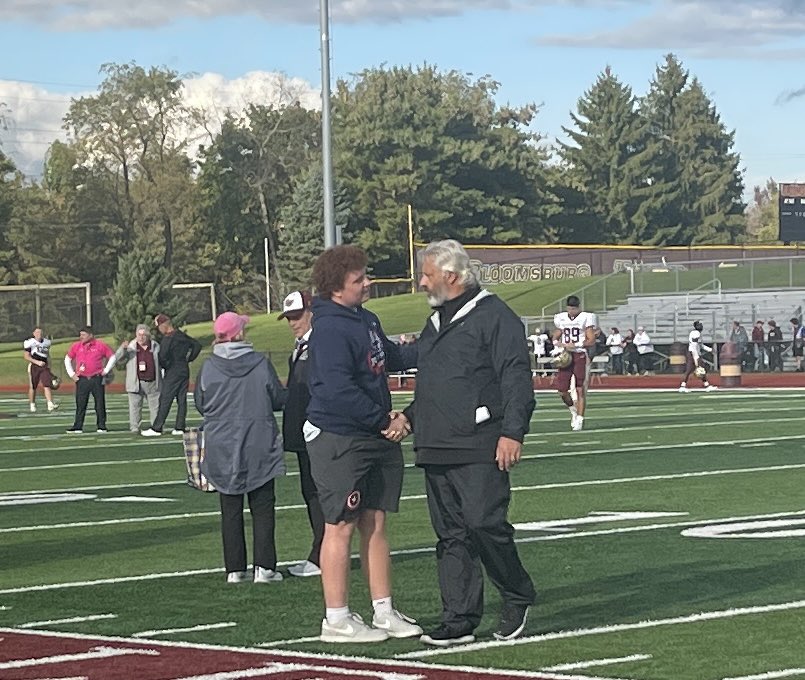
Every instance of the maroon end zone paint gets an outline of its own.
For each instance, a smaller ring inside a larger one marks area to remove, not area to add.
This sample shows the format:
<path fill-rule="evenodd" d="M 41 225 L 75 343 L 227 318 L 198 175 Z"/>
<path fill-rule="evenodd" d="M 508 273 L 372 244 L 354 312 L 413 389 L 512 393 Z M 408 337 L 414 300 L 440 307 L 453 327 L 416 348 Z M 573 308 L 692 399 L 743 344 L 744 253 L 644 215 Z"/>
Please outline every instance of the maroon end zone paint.
<path fill-rule="evenodd" d="M 323 680 L 342 680 L 346 678 L 369 678 L 401 680 L 490 680 L 511 677 L 545 680 L 545 676 L 518 671 L 511 674 L 500 670 L 446 667 L 415 662 L 359 660 L 255 650 L 240 651 L 227 648 L 218 649 L 190 644 L 130 641 L 116 638 L 95 638 L 10 631 L 0 629 L 0 679 L 5 680 L 30 680 L 86 677 L 90 680 L 177 680 L 207 676 L 205 680 L 239 680 L 243 678 L 268 678 L 286 680 L 308 680 L 313 677 Z"/>

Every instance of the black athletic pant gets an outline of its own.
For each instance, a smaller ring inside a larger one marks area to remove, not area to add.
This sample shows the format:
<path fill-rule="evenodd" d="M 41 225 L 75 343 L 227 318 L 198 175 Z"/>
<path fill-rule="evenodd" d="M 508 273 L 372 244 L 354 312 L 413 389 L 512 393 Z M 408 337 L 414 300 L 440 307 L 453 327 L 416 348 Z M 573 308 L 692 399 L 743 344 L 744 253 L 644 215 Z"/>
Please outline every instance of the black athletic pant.
<path fill-rule="evenodd" d="M 463 632 L 473 630 L 479 625 L 483 612 L 483 565 L 490 580 L 501 594 L 504 604 L 533 605 L 536 595 L 532 580 L 521 564 L 514 541 L 514 530 L 507 518 L 511 493 L 508 473 L 499 470 L 495 462 L 449 466 L 425 465 L 426 490 L 431 521 L 438 538 L 436 554 L 442 602 L 442 623 Z"/>
<path fill-rule="evenodd" d="M 308 560 L 320 567 L 320 553 L 324 532 L 324 518 L 318 496 L 316 486 L 311 473 L 309 453 L 305 452 L 297 452 L 299 462 L 301 491 L 306 504 L 310 524 L 313 534 L 313 541 Z"/>
<path fill-rule="evenodd" d="M 189 383 L 189 376 L 183 373 L 177 374 L 166 373 L 161 386 L 157 416 L 151 426 L 153 430 L 161 432 L 175 398 L 177 405 L 177 409 L 175 425 L 176 430 L 186 430 L 187 404 L 187 394 Z"/>
<path fill-rule="evenodd" d="M 94 404 L 96 415 L 96 421 L 97 429 L 106 429 L 106 420 L 105 389 L 101 375 L 89 377 L 80 377 L 76 383 L 75 397 L 76 405 L 76 409 L 75 418 L 73 426 L 74 429 L 83 429 L 83 425 L 88 405 L 90 393 L 93 397 Z"/>
<path fill-rule="evenodd" d="M 253 538 L 253 565 L 269 569 L 276 570 L 275 523 L 275 500 L 274 479 L 264 485 L 247 493 L 249 507 L 252 518 Z M 246 570 L 247 563 L 243 508 L 243 494 L 229 495 L 219 492 L 221 512 L 221 522 L 225 568 L 227 573 Z"/>

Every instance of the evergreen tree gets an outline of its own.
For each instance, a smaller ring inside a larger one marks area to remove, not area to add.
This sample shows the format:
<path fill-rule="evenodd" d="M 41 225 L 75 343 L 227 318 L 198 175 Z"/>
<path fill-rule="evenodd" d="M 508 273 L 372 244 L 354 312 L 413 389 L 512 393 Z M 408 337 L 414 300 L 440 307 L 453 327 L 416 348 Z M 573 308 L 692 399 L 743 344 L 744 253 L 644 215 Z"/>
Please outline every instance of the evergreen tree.
<path fill-rule="evenodd" d="M 619 81 L 607 68 L 578 102 L 577 112 L 570 115 L 576 129 L 562 127 L 572 143 L 559 142 L 559 152 L 564 164 L 564 186 L 558 190 L 562 200 L 562 212 L 554 218 L 559 230 L 560 242 L 605 243 L 613 244 L 629 241 L 635 237 L 634 214 L 637 208 L 636 190 L 642 183 L 637 154 L 641 147 L 643 122 L 636 110 L 636 99 L 630 88 Z"/>
<path fill-rule="evenodd" d="M 173 294 L 171 287 L 175 281 L 173 275 L 163 264 L 161 259 L 153 254 L 142 252 L 133 252 L 119 258 L 117 275 L 107 300 L 107 308 L 115 329 L 115 336 L 118 341 L 131 338 L 137 325 L 144 323 L 151 326 L 156 313 L 165 313 L 171 316 L 175 326 L 179 327 L 187 313 L 186 305 Z"/>
<path fill-rule="evenodd" d="M 323 194 L 323 175 L 321 163 L 318 161 L 313 163 L 298 181 L 291 202 L 282 209 L 280 219 L 282 227 L 279 233 L 279 249 L 277 261 L 285 288 L 282 292 L 283 296 L 292 290 L 309 289 L 311 285 L 311 271 L 314 262 L 323 249 L 323 225 L 324 221 Z M 341 229 L 343 241 L 349 242 L 351 237 L 349 223 L 351 213 L 345 192 L 336 187 L 335 196 L 335 223 Z"/>
<path fill-rule="evenodd" d="M 658 67 L 647 94 L 640 103 L 640 112 L 645 122 L 640 161 L 646 181 L 640 195 L 642 200 L 635 217 L 640 242 L 656 245 L 681 245 L 740 241 L 745 227 L 741 198 L 743 184 L 739 168 L 739 155 L 733 151 L 734 134 L 726 130 L 715 108 L 696 79 L 690 81 L 689 74 L 673 54 L 668 54 L 663 65 Z"/>

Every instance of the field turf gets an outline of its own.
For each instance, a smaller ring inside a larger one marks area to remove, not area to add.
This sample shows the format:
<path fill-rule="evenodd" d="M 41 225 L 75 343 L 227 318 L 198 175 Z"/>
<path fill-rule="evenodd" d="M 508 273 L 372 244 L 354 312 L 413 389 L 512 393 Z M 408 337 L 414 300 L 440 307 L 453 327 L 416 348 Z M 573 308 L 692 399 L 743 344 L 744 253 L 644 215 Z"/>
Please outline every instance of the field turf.
<path fill-rule="evenodd" d="M 695 680 L 805 678 L 805 394 L 796 391 L 728 390 L 713 393 L 634 390 L 591 393 L 584 432 L 570 432 L 569 416 L 554 392 L 540 392 L 522 463 L 513 471 L 511 514 L 521 557 L 540 593 L 523 638 L 506 644 L 492 640 L 501 600 L 488 583 L 486 612 L 475 644 L 444 650 L 431 649 L 412 639 L 365 646 L 329 646 L 316 640 L 323 612 L 319 579 L 286 579 L 277 585 L 225 584 L 222 565 L 217 497 L 187 487 L 180 438 L 145 439 L 128 431 L 126 397 L 110 396 L 109 434 L 66 435 L 72 419 L 72 398 L 65 394 L 57 414 L 28 414 L 26 399 L 7 394 L 0 402 L 0 426 L 0 628 L 280 650 L 541 673 L 543 678 L 617 678 L 633 680 Z M 412 466 L 411 440 L 404 444 L 407 466 L 400 513 L 388 519 L 393 558 L 395 606 L 428 628 L 437 624 L 440 608 L 432 529 L 427 515 L 422 472 Z M 310 537 L 293 454 L 287 456 L 289 476 L 278 481 L 277 540 L 281 571 L 307 555 Z M 351 606 L 366 618 L 372 611 L 359 567 L 354 562 Z M 407 395 L 395 395 L 395 404 L 407 403 Z M 95 421 L 90 407 L 86 426 Z"/>

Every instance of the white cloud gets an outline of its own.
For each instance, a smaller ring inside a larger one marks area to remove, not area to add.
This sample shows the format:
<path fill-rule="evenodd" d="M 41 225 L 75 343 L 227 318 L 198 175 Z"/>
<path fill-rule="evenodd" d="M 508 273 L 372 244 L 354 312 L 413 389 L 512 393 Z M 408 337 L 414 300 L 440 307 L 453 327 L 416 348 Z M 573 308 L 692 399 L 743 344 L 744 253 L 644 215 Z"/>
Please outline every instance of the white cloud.
<path fill-rule="evenodd" d="M 801 40 L 805 32 L 805 3 L 800 0 L 768 0 L 761 2 L 746 0 L 664 0 L 660 2 L 644 2 L 649 11 L 640 18 L 614 29 L 584 34 L 562 34 L 543 36 L 537 39 L 537 44 L 554 46 L 622 49 L 685 49 L 695 56 L 713 58 L 790 59 L 804 57 Z"/>
<path fill-rule="evenodd" d="M 0 142 L 3 150 L 27 176 L 40 176 L 45 154 L 50 144 L 57 139 L 66 140 L 66 133 L 61 128 L 62 119 L 69 108 L 71 97 L 92 96 L 93 92 L 57 93 L 26 83 L 0 80 L 0 103 L 4 104 L 5 130 L 0 123 Z M 320 109 L 320 91 L 303 80 L 274 73 L 255 71 L 229 81 L 219 74 L 209 73 L 185 79 L 184 99 L 188 105 L 205 109 L 212 133 L 220 130 L 220 122 L 228 111 L 237 112 L 243 111 L 249 103 L 283 105 L 297 101 L 307 109 Z M 202 130 L 187 130 L 188 139 L 199 139 L 203 137 Z"/>

